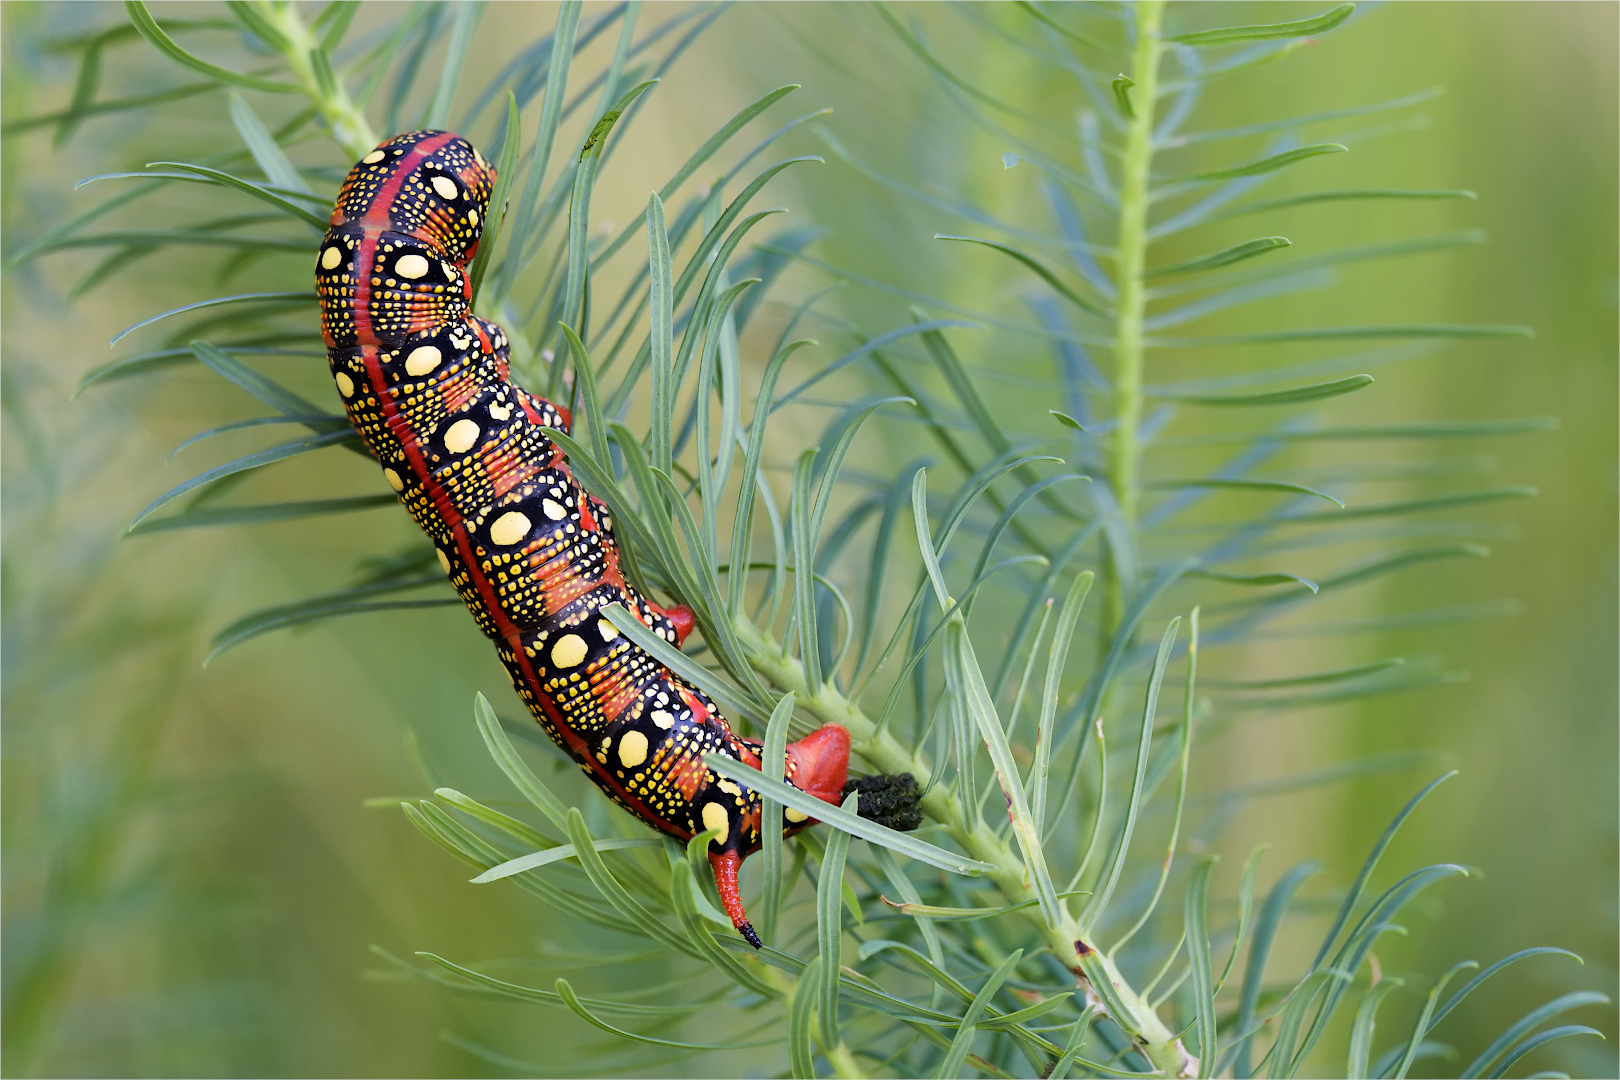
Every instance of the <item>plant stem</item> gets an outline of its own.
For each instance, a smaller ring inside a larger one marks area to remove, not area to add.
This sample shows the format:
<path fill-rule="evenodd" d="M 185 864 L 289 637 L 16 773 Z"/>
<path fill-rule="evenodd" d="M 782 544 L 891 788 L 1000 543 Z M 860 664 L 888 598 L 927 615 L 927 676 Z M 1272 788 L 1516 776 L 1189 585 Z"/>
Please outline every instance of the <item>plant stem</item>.
<path fill-rule="evenodd" d="M 1131 76 L 1135 85 L 1129 92 L 1131 105 L 1120 182 L 1116 269 L 1117 307 L 1114 342 L 1113 409 L 1116 424 L 1108 454 L 1109 481 L 1121 521 L 1116 542 L 1129 545 L 1128 560 L 1116 555 L 1112 561 L 1103 631 L 1110 638 L 1122 619 L 1135 582 L 1126 579 L 1135 562 L 1139 485 L 1139 430 L 1141 421 L 1144 354 L 1143 325 L 1146 302 L 1144 277 L 1149 186 L 1159 58 L 1162 50 L 1158 35 L 1164 8 L 1163 0 L 1141 0 L 1135 5 L 1136 39 Z"/>
<path fill-rule="evenodd" d="M 971 825 L 964 807 L 946 785 L 930 785 L 931 770 L 887 731 L 879 732 L 874 721 L 828 683 L 811 695 L 799 661 L 784 656 L 780 645 L 766 632 L 739 617 L 735 628 L 751 666 L 781 691 L 792 691 L 808 712 L 823 721 L 841 724 L 850 732 L 853 751 L 885 774 L 911 773 L 925 794 L 920 805 L 926 814 L 941 825 L 970 857 L 996 867 L 989 875 L 1010 904 L 1036 900 L 1036 893 L 1020 858 L 983 820 Z M 1091 994 L 1077 957 L 1077 946 L 1096 952 L 1117 993 L 1134 1018 L 1116 1018 L 1155 1067 L 1171 1078 L 1196 1075 L 1197 1063 L 1158 1017 L 1148 1002 L 1128 985 L 1110 958 L 1101 952 L 1060 900 L 1061 919 L 1055 927 L 1047 927 L 1036 904 L 1021 911 L 1041 930 L 1047 946 Z"/>
<path fill-rule="evenodd" d="M 268 3 L 261 0 L 255 6 L 263 18 L 274 26 L 284 40 L 277 42 L 301 88 L 327 125 L 332 138 L 354 158 L 359 158 L 375 147 L 378 139 L 362 111 L 351 98 L 341 80 L 332 70 L 319 43 L 291 3 Z"/>

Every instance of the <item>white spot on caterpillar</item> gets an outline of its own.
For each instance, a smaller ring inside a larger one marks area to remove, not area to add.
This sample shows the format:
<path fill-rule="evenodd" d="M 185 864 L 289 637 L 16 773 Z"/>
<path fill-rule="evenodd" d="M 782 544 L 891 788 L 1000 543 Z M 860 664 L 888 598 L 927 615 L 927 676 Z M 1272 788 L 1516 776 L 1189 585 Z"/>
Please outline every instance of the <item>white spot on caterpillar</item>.
<path fill-rule="evenodd" d="M 382 161 L 386 156 L 384 150 L 378 149 L 372 152 L 363 158 L 362 162 L 366 164 L 375 164 Z"/>
<path fill-rule="evenodd" d="M 552 663 L 559 668 L 570 668 L 578 666 L 588 656 L 588 647 L 583 639 L 575 634 L 567 634 L 558 640 L 553 646 L 550 653 Z"/>
<path fill-rule="evenodd" d="M 472 447 L 480 435 L 480 429 L 477 423 L 469 419 L 461 419 L 451 425 L 444 437 L 445 446 L 452 453 L 464 453 Z"/>
<path fill-rule="evenodd" d="M 668 711 L 660 710 L 656 710 L 651 713 L 651 718 L 657 727 L 666 730 L 671 728 L 674 722 L 674 717 Z"/>
<path fill-rule="evenodd" d="M 511 511 L 504 514 L 495 521 L 490 530 L 490 537 L 493 543 L 502 546 L 508 546 L 518 543 L 526 537 L 531 527 L 531 522 L 523 513 Z"/>
<path fill-rule="evenodd" d="M 630 768 L 637 766 L 645 761 L 648 753 L 649 743 L 646 735 L 637 730 L 630 730 L 621 738 L 618 754 L 620 760 L 623 765 Z"/>
<path fill-rule="evenodd" d="M 397 472 L 390 468 L 384 468 L 383 473 L 386 481 L 396 493 L 404 491 L 404 482 Z"/>
<path fill-rule="evenodd" d="M 434 345 L 424 345 L 413 350 L 406 360 L 405 367 L 406 373 L 414 377 L 425 376 L 434 370 L 442 361 L 442 352 Z"/>
<path fill-rule="evenodd" d="M 432 177 L 431 183 L 435 191 L 444 199 L 454 199 L 459 194 L 459 190 L 454 182 L 447 177 L 440 175 Z"/>
<path fill-rule="evenodd" d="M 785 809 L 785 816 L 788 821 L 794 823 L 799 823 L 808 820 L 808 815 L 796 809 L 790 807 Z"/>
<path fill-rule="evenodd" d="M 561 520 L 566 517 L 566 511 L 560 504 L 551 499 L 545 499 L 542 504 L 542 508 L 548 517 L 554 521 Z"/>
<path fill-rule="evenodd" d="M 442 549 L 435 548 L 436 554 L 439 562 L 444 572 L 448 575 L 452 574 L 451 564 L 448 557 Z"/>
<path fill-rule="evenodd" d="M 605 619 L 598 619 L 598 630 L 604 641 L 609 641 L 615 638 L 619 635 L 618 629 L 609 621 Z"/>
<path fill-rule="evenodd" d="M 343 252 L 335 245 L 324 249 L 321 256 L 320 262 L 323 269 L 332 270 L 338 267 L 343 259 Z"/>
<path fill-rule="evenodd" d="M 488 411 L 490 416 L 497 421 L 504 421 L 510 418 L 512 414 L 512 407 L 496 403 L 489 406 Z"/>
<path fill-rule="evenodd" d="M 720 780 L 717 786 L 723 791 L 734 796 L 741 797 L 742 793 L 741 789 L 733 782 L 729 780 Z"/>
<path fill-rule="evenodd" d="M 719 835 L 713 842 L 718 845 L 724 845 L 729 836 L 729 817 L 724 807 L 718 803 L 710 802 L 703 807 L 701 816 L 702 822 L 706 830 L 718 830 Z"/>
<path fill-rule="evenodd" d="M 421 255 L 412 253 L 400 257 L 395 264 L 395 271 L 403 278 L 414 280 L 425 276 L 429 270 L 429 265 L 427 259 Z"/>
<path fill-rule="evenodd" d="M 470 209 L 468 215 L 468 221 L 471 226 L 476 227 L 479 223 L 479 215 L 477 209 Z"/>
<path fill-rule="evenodd" d="M 355 391 L 355 384 L 348 374 L 340 371 L 335 374 L 335 382 L 341 395 L 346 398 L 351 397 Z"/>

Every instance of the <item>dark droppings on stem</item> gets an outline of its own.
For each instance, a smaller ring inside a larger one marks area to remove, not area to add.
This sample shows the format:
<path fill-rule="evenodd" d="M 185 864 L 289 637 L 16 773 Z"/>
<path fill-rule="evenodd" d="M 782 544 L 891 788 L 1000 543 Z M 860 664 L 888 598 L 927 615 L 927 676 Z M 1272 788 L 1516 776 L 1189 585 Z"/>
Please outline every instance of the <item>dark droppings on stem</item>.
<path fill-rule="evenodd" d="M 896 831 L 913 831 L 922 824 L 922 814 L 919 804 L 921 795 L 911 772 L 894 775 L 874 775 L 850 779 L 844 786 L 843 793 L 860 792 L 858 815 Z"/>

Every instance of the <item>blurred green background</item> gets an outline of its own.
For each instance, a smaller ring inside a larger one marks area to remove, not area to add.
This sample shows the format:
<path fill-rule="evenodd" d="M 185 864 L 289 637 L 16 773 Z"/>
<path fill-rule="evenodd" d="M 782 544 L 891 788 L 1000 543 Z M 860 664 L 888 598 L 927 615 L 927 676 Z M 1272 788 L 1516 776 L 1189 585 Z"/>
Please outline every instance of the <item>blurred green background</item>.
<path fill-rule="evenodd" d="M 598 1034 L 563 1018 L 386 979 L 368 946 L 469 958 L 530 954 L 546 974 L 576 963 L 537 951 L 541 913 L 514 892 L 480 888 L 392 810 L 361 808 L 367 797 L 416 794 L 444 781 L 476 794 L 496 784 L 468 717 L 475 689 L 511 706 L 495 656 L 459 609 L 370 616 L 262 638 L 202 669 L 209 634 L 248 610 L 342 585 L 358 552 L 405 542 L 410 524 L 393 513 L 120 541 L 123 524 L 198 462 L 164 457 L 186 436 L 249 410 L 239 393 L 191 370 L 72 395 L 81 375 L 112 356 L 103 343 L 137 318 L 208 294 L 220 257 L 161 257 L 73 299 L 68 293 L 99 255 L 73 251 L 7 275 L 3 291 L 5 1071 L 7 1075 L 510 1075 L 440 1036 L 449 1032 L 542 1066 L 558 1039 L 595 1043 Z M 1493 1034 L 1538 1002 L 1571 988 L 1616 993 L 1616 819 L 1616 4 L 1406 4 L 1383 6 L 1281 62 L 1223 82 L 1201 105 L 1194 127 L 1221 127 L 1392 98 L 1441 85 L 1446 93 L 1399 118 L 1426 117 L 1267 193 L 1346 186 L 1471 187 L 1478 202 L 1346 205 L 1277 214 L 1264 228 L 1321 250 L 1381 237 L 1482 228 L 1490 242 L 1402 262 L 1352 265 L 1337 289 L 1278 300 L 1242 317 L 1296 325 L 1413 321 L 1528 323 L 1537 338 L 1457 344 L 1424 361 L 1380 370 L 1378 389 L 1335 405 L 1340 422 L 1557 416 L 1558 430 L 1475 444 L 1379 444 L 1375 460 L 1438 455 L 1542 494 L 1468 515 L 1494 556 L 1393 578 L 1333 609 L 1342 619 L 1486 603 L 1488 616 L 1353 639 L 1289 635 L 1211 654 L 1208 669 L 1226 675 L 1332 668 L 1384 656 L 1437 654 L 1469 680 L 1416 693 L 1250 719 L 1201 756 L 1194 789 L 1207 797 L 1376 753 L 1430 747 L 1462 771 L 1410 822 L 1387 866 L 1450 860 L 1480 869 L 1410 917 L 1411 940 L 1379 948 L 1383 970 L 1435 974 L 1464 957 L 1488 962 L 1531 944 L 1569 947 L 1588 961 L 1532 960 L 1473 997 L 1455 1022 Z M 604 175 L 595 214 L 626 221 L 645 198 L 645 176 L 664 176 L 724 119 L 775 84 L 802 82 L 796 108 L 833 107 L 825 127 L 860 159 L 915 188 L 963 195 L 1013 220 L 1044 227 L 1028 167 L 1003 170 L 997 137 L 967 126 L 867 4 L 737 4 L 679 62 Z M 1003 264 L 938 249 L 933 233 L 968 231 L 959 218 L 906 201 L 831 156 L 777 184 L 768 200 L 827 230 L 816 255 L 865 275 L 945 298 L 1012 302 Z M 203 95 L 147 113 L 93 121 L 61 150 L 47 128 L 7 134 L 2 160 L 4 248 L 12 250 L 105 194 L 71 190 L 75 179 L 163 158 L 195 159 L 236 141 L 219 95 Z M 1261 887 L 1299 858 L 1323 860 L 1322 890 L 1344 886 L 1385 821 L 1427 775 L 1411 772 L 1249 801 L 1216 840 L 1230 870 L 1258 840 L 1272 843 Z M 116 4 L 5 4 L 4 118 L 49 114 L 71 98 L 75 65 L 45 45 L 121 21 Z M 1017 52 L 993 41 L 1007 8 L 913 9 L 975 83 L 1069 123 L 1074 87 L 1033 83 Z M 555 22 L 551 4 L 507 4 L 486 11 L 467 87 Z M 329 454 L 254 481 L 254 493 L 286 499 L 353 489 L 364 463 Z M 1566 1040 L 1523 1064 L 1614 1076 L 1615 1017 L 1572 1017 L 1603 1029 L 1611 1041 Z M 177 73 L 140 45 L 108 54 L 105 95 L 176 85 Z M 669 1063 L 657 1072 L 760 1074 L 776 1061 L 742 1052 Z M 847 289 L 846 311 L 874 325 L 897 318 L 895 302 Z M 1012 345 L 987 334 L 962 341 L 969 362 L 991 369 Z M 1294 18 L 1309 6 L 1235 4 L 1232 20 Z M 1203 373 L 1206 358 L 1176 355 L 1149 372 L 1158 381 Z M 770 455 L 785 463 L 819 431 L 788 425 Z M 320 361 L 286 359 L 292 382 L 322 392 Z M 809 129 L 783 148 L 826 153 Z M 399 5 L 368 5 L 360 21 L 398 16 Z M 1333 460 L 1321 449 L 1299 451 L 1298 467 Z M 826 279 L 796 269 L 790 281 L 805 291 Z M 163 204 L 184 214 L 183 190 Z"/>

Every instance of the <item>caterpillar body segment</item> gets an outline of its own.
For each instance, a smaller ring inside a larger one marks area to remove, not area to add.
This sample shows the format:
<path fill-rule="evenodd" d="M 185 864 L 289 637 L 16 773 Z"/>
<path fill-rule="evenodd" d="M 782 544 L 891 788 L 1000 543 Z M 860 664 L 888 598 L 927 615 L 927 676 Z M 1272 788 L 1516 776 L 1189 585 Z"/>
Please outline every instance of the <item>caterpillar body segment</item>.
<path fill-rule="evenodd" d="M 546 731 L 608 796 L 654 828 L 682 840 L 713 828 L 710 859 L 727 913 L 743 936 L 759 947 L 736 888 L 739 865 L 761 845 L 763 801 L 756 791 L 712 772 L 701 759 L 711 751 L 760 767 L 761 744 L 736 737 L 712 700 L 621 634 L 601 613 L 616 602 L 677 648 L 694 625 L 689 608 L 660 608 L 624 579 L 609 510 L 585 492 L 546 428 L 569 430 L 568 413 L 510 383 L 508 340 L 499 326 L 470 314 L 469 261 L 475 256 L 495 179 L 495 169 L 465 140 L 448 132 L 418 131 L 387 140 L 358 163 L 343 185 L 315 266 L 331 375 L 356 431 L 382 467 L 383 477 L 435 546 L 441 566 L 504 662 L 517 690 Z M 786 781 L 836 805 L 846 784 L 850 736 L 832 723 L 787 748 Z M 815 822 L 789 809 L 773 826 L 792 833 Z"/>

